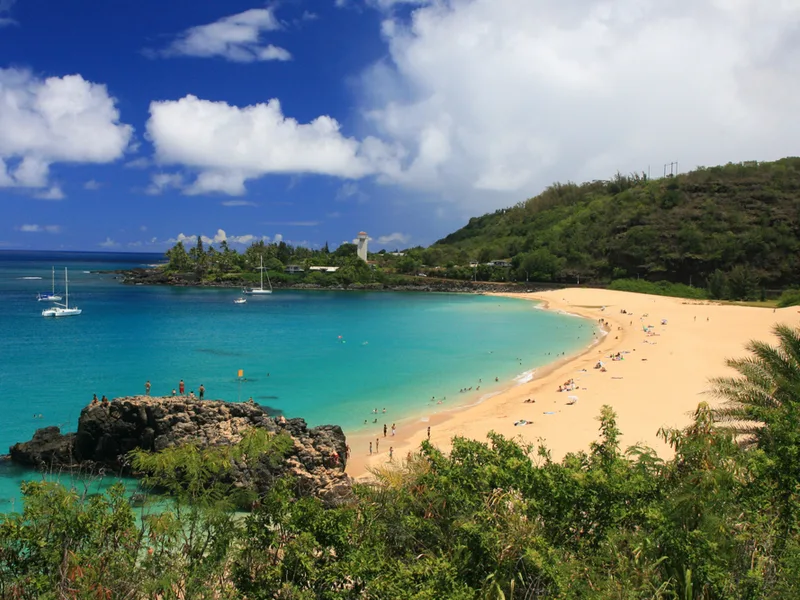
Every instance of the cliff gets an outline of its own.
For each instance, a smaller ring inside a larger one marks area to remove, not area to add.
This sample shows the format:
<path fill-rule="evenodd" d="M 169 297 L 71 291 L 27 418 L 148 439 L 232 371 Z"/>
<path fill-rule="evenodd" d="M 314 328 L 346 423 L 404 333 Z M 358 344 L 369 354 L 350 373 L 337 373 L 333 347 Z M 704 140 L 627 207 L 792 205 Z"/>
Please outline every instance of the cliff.
<path fill-rule="evenodd" d="M 250 486 L 263 493 L 275 478 L 288 474 L 296 480 L 298 493 L 316 496 L 333 505 L 350 494 L 350 481 L 345 473 L 346 439 L 340 427 L 329 425 L 309 429 L 303 419 L 270 418 L 262 407 L 254 404 L 191 400 L 186 397 L 159 397 L 135 396 L 115 399 L 106 407 L 99 404 L 86 406 L 81 412 L 76 433 L 62 434 L 58 427 L 48 427 L 38 430 L 30 441 L 16 444 L 10 448 L 11 459 L 20 464 L 36 468 L 77 470 L 94 473 L 108 471 L 133 476 L 125 454 L 136 448 L 155 451 L 192 442 L 204 446 L 238 443 L 247 429 L 260 428 L 275 434 L 284 432 L 293 438 L 293 446 L 277 465 L 262 460 L 256 470 L 234 464 L 233 477 L 236 485 Z"/>

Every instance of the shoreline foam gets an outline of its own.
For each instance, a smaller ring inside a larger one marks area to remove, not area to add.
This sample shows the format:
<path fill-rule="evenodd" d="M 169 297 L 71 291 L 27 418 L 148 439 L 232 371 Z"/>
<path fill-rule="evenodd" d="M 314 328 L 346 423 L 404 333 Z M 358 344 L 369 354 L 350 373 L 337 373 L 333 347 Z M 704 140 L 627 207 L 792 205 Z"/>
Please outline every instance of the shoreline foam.
<path fill-rule="evenodd" d="M 683 427 L 689 423 L 692 412 L 700 401 L 715 402 L 706 392 L 708 378 L 731 373 L 724 359 L 746 355 L 744 344 L 753 338 L 773 343 L 772 327 L 777 321 L 797 325 L 797 313 L 791 309 L 771 309 L 703 303 L 683 299 L 586 288 L 581 288 L 528 294 L 498 294 L 542 303 L 540 308 L 608 323 L 594 343 L 580 352 L 536 369 L 532 380 L 515 384 L 482 402 L 433 414 L 426 423 L 417 416 L 398 424 L 398 435 L 381 439 L 380 454 L 368 456 L 369 435 L 348 435 L 352 455 L 346 471 L 356 478 L 369 477 L 369 469 L 387 464 L 389 446 L 393 446 L 396 465 L 410 452 L 416 451 L 431 427 L 431 443 L 448 451 L 453 435 L 482 440 L 492 431 L 532 444 L 544 443 L 556 461 L 571 451 L 585 450 L 597 437 L 597 417 L 603 404 L 614 407 L 623 436 L 621 448 L 644 442 L 663 457 L 671 456 L 671 449 L 656 435 L 660 427 Z M 558 384 L 574 378 L 578 388 L 572 393 L 557 393 Z M 625 351 L 623 361 L 610 361 L 607 356 Z M 606 364 L 606 373 L 593 368 L 599 358 Z M 567 406 L 568 395 L 576 395 L 579 401 Z M 643 332 L 643 325 L 653 325 L 652 336 Z M 534 422 L 528 426 L 514 426 L 521 419 Z M 535 403 L 524 402 L 530 397 Z"/>

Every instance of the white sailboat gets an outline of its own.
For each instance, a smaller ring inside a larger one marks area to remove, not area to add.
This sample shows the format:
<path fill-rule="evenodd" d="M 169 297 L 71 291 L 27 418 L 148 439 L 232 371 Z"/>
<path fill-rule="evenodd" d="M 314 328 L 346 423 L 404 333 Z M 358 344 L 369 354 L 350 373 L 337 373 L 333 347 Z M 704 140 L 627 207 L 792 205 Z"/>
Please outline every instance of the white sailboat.
<path fill-rule="evenodd" d="M 56 294 L 55 290 L 54 267 L 52 267 L 52 292 L 48 294 L 49 293 L 39 293 L 37 296 L 37 301 L 51 301 L 58 302 L 62 300 L 61 296 Z"/>
<path fill-rule="evenodd" d="M 65 293 L 66 299 L 64 304 L 58 304 L 42 311 L 42 316 L 47 317 L 51 316 L 55 317 L 74 316 L 81 314 L 82 310 L 76 307 L 69 308 L 68 276 L 67 269 L 65 266 Z"/>
<path fill-rule="evenodd" d="M 243 294 L 252 295 L 259 295 L 272 294 L 272 288 L 271 283 L 267 274 L 269 289 L 265 289 L 263 286 L 264 271 L 263 262 L 263 256 L 260 256 L 260 288 L 244 288 L 242 291 Z"/>

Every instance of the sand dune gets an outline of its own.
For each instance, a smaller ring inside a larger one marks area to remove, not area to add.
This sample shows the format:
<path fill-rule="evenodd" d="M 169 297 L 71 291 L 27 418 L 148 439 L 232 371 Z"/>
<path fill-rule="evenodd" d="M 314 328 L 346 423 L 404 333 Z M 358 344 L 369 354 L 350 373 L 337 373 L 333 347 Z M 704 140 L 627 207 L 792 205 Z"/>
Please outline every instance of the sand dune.
<path fill-rule="evenodd" d="M 545 302 L 550 310 L 560 310 L 607 322 L 608 335 L 584 353 L 539 371 L 531 382 L 514 387 L 478 405 L 432 416 L 427 424 L 417 420 L 398 423 L 398 436 L 381 439 L 380 454 L 368 456 L 368 435 L 348 436 L 353 453 L 347 471 L 354 477 L 366 476 L 368 467 L 387 464 L 389 445 L 394 448 L 394 461 L 402 460 L 408 452 L 416 450 L 431 426 L 431 442 L 447 450 L 454 435 L 484 440 L 487 432 L 492 431 L 533 443 L 543 442 L 558 460 L 570 451 L 585 449 L 598 437 L 598 415 L 603 404 L 611 405 L 617 413 L 623 447 L 641 442 L 652 447 L 663 457 L 669 456 L 670 448 L 656 436 L 660 427 L 684 427 L 690 420 L 690 414 L 701 401 L 715 402 L 707 393 L 709 377 L 733 373 L 725 365 L 725 359 L 746 355 L 744 345 L 752 339 L 774 342 L 771 330 L 775 323 L 799 324 L 798 308 L 771 309 L 703 303 L 689 300 L 595 289 L 572 289 L 522 295 L 518 297 Z M 559 385 L 574 378 L 574 391 L 557 392 Z M 625 359 L 613 362 L 608 356 L 620 352 Z M 606 372 L 593 368 L 602 359 Z M 514 426 L 520 419 L 532 422 L 526 426 Z M 649 335 L 642 328 L 652 325 Z"/>

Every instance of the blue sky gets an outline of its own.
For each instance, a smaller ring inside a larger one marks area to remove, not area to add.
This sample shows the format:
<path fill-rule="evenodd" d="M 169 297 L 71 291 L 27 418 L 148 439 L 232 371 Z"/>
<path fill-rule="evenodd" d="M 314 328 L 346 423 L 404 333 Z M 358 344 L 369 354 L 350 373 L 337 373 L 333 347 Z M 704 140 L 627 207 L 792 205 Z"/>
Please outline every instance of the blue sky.
<path fill-rule="evenodd" d="M 523 201 L 554 181 L 605 178 L 617 171 L 662 171 L 663 163 L 678 160 L 682 169 L 741 160 L 767 160 L 795 154 L 799 132 L 794 99 L 800 96 L 798 41 L 793 28 L 800 15 L 797 1 L 769 7 L 757 1 L 678 0 L 668 7 L 652 0 L 541 0 L 286 0 L 269 4 L 243 1 L 0 0 L 0 248 L 163 251 L 176 240 L 197 235 L 242 245 L 259 238 L 313 246 L 351 240 L 359 230 L 369 231 L 372 249 L 429 244 L 479 214 Z"/>

